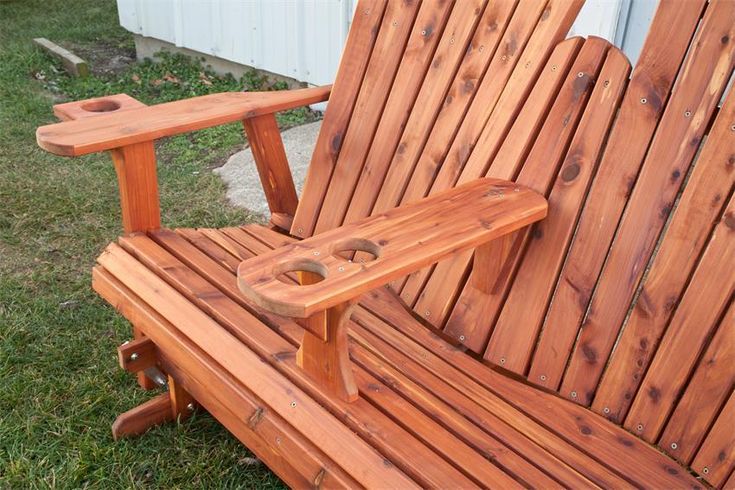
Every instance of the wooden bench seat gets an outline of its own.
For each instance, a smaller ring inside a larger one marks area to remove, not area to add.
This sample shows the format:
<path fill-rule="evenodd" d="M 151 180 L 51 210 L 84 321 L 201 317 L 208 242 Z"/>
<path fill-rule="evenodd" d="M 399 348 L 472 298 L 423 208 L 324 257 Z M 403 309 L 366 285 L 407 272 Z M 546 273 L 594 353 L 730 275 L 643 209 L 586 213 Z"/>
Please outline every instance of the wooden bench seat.
<path fill-rule="evenodd" d="M 335 485 L 371 485 L 390 474 L 391 481 L 443 488 L 481 486 L 491 482 L 503 487 L 639 487 L 674 488 L 699 486 L 684 467 L 621 428 L 582 407 L 504 375 L 469 356 L 417 321 L 388 288 L 377 289 L 364 297 L 353 314 L 349 331 L 351 355 L 361 398 L 350 405 L 326 394 L 295 366 L 295 353 L 304 330 L 291 320 L 259 310 L 237 292 L 236 267 L 242 261 L 293 240 L 264 227 L 251 225 L 240 228 L 165 230 L 123 237 L 104 252 L 94 273 L 94 288 L 134 323 L 157 337 L 162 328 L 145 328 L 149 322 L 165 323 L 171 336 L 151 339 L 172 357 L 164 363 L 206 409 L 250 420 L 256 430 L 268 418 L 278 429 L 289 424 L 294 441 L 320 441 L 314 463 L 292 470 L 313 483 L 315 479 Z M 207 371 L 190 356 L 175 360 L 178 343 L 201 351 L 199 357 L 227 372 L 235 390 L 247 391 L 258 407 L 246 407 L 214 386 L 204 394 L 197 378 Z M 266 454 L 289 450 L 282 435 L 277 443 L 265 433 L 245 435 L 235 432 L 249 447 L 268 446 Z M 244 354 L 262 359 L 262 364 L 245 361 Z M 217 412 L 217 417 L 227 426 L 227 417 Z M 278 463 L 265 461 L 278 471 Z"/>

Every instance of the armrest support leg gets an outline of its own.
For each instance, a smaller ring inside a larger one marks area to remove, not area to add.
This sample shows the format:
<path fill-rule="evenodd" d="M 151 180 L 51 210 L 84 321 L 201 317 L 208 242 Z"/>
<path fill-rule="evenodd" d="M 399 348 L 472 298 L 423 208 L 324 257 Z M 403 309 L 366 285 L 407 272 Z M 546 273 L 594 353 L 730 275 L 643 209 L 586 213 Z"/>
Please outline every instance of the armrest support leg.
<path fill-rule="evenodd" d="M 277 123 L 274 114 L 266 114 L 246 119 L 243 122 L 245 130 L 256 164 L 267 201 L 272 215 L 271 221 L 274 225 L 286 230 L 290 229 L 291 223 L 298 204 L 298 199 Z"/>
<path fill-rule="evenodd" d="M 296 357 L 297 365 L 302 369 L 320 385 L 344 401 L 349 402 L 355 401 L 358 397 L 358 391 L 350 363 L 348 346 L 347 327 L 351 313 L 358 300 L 354 299 L 323 311 L 301 321 L 309 324 L 304 333 L 304 337 Z M 308 273 L 301 273 L 299 278 L 302 285 L 313 283 L 313 276 Z M 323 330 L 325 334 L 323 338 L 311 332 Z"/>
<path fill-rule="evenodd" d="M 143 142 L 115 149 L 111 151 L 112 158 L 118 178 L 124 233 L 143 232 L 160 228 L 161 223 L 156 168 L 156 160 L 153 142 Z"/>

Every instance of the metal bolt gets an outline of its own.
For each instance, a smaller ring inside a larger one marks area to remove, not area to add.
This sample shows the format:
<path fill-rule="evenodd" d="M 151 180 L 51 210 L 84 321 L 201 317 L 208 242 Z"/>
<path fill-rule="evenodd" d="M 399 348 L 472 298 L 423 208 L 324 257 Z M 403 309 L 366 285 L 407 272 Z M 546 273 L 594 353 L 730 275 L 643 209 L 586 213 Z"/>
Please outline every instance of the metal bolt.
<path fill-rule="evenodd" d="M 606 80 L 604 83 L 604 87 L 608 87 L 610 83 L 609 80 Z"/>
<path fill-rule="evenodd" d="M 398 25 L 398 22 L 397 21 L 393 21 L 392 24 L 394 27 Z"/>
<path fill-rule="evenodd" d="M 709 473 L 709 469 L 708 467 L 704 467 L 702 471 L 704 474 L 708 474 Z"/>
<path fill-rule="evenodd" d="M 282 441 L 281 437 L 276 437 L 276 442 L 279 446 L 280 445 Z"/>
<path fill-rule="evenodd" d="M 542 381 L 546 381 L 547 377 L 546 375 L 540 375 L 539 378 Z"/>
<path fill-rule="evenodd" d="M 451 37 L 449 42 L 451 43 L 449 44 L 454 44 L 455 39 L 453 38 L 455 37 Z"/>
<path fill-rule="evenodd" d="M 577 393 L 576 391 L 572 391 L 570 395 L 571 395 L 572 398 L 576 399 L 577 397 Z"/>
<path fill-rule="evenodd" d="M 692 113 L 691 111 L 687 110 L 684 114 L 687 118 L 691 117 Z"/>
<path fill-rule="evenodd" d="M 426 30 L 422 30 L 421 33 L 422 36 L 426 36 L 427 32 Z"/>
<path fill-rule="evenodd" d="M 506 362 L 506 358 L 501 358 L 500 361 L 501 364 L 505 364 Z"/>
<path fill-rule="evenodd" d="M 295 408 L 297 404 L 296 405 L 296 401 L 292 401 L 290 404 L 291 408 Z"/>
<path fill-rule="evenodd" d="M 678 448 L 678 444 L 676 442 L 672 442 L 670 446 L 672 450 L 676 450 Z"/>
<path fill-rule="evenodd" d="M 552 71 L 556 71 L 557 69 L 557 65 L 552 65 L 551 69 Z"/>
<path fill-rule="evenodd" d="M 582 78 L 584 75 L 584 73 L 582 72 L 580 72 L 576 75 L 580 78 Z"/>
<path fill-rule="evenodd" d="M 645 427 L 641 424 L 638 424 L 637 426 L 637 430 L 638 432 L 642 432 L 644 428 Z"/>
<path fill-rule="evenodd" d="M 195 408 L 195 405 L 193 403 L 189 403 L 187 406 L 188 411 L 193 412 Z"/>
<path fill-rule="evenodd" d="M 460 341 L 464 341 L 465 340 L 465 336 L 464 335 L 460 335 L 459 338 Z"/>
<path fill-rule="evenodd" d="M 647 103 L 647 99 L 645 98 L 641 98 L 640 101 L 641 104 L 645 104 Z"/>
<path fill-rule="evenodd" d="M 507 56 L 503 55 L 501 58 L 502 61 L 506 61 L 507 60 Z"/>
<path fill-rule="evenodd" d="M 320 254 L 320 252 L 318 251 L 314 251 L 313 254 L 315 256 L 319 256 Z"/>
<path fill-rule="evenodd" d="M 139 354 L 134 352 L 130 355 L 130 359 L 131 361 L 135 361 L 139 358 Z"/>
<path fill-rule="evenodd" d="M 735 124 L 733 124 L 730 128 L 730 130 L 735 132 Z"/>
<path fill-rule="evenodd" d="M 603 411 L 605 414 L 609 414 L 611 410 L 610 409 L 609 407 L 604 407 Z"/>
<path fill-rule="evenodd" d="M 303 228 L 299 227 L 298 229 L 297 227 L 297 232 L 300 234 L 304 233 L 303 232 Z"/>
<path fill-rule="evenodd" d="M 424 314 L 425 317 L 429 317 L 430 315 L 430 311 L 426 310 Z"/>

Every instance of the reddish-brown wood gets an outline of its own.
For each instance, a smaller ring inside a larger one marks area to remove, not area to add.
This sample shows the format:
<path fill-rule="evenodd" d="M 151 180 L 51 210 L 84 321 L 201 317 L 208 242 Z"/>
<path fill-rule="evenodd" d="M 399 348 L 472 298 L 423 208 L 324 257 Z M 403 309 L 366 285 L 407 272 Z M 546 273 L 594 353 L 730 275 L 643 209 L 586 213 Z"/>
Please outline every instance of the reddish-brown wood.
<path fill-rule="evenodd" d="M 240 290 L 259 306 L 278 314 L 299 318 L 307 318 L 427 265 L 505 235 L 543 218 L 546 213 L 546 203 L 542 197 L 524 187 L 495 179 L 481 179 L 412 204 L 406 205 L 273 251 L 243 262 L 238 268 Z M 322 280 L 307 286 L 295 286 L 279 279 L 280 275 L 293 271 L 306 271 L 319 275 Z M 375 260 L 365 262 L 346 260 L 339 253 L 356 251 L 371 253 Z"/>
<path fill-rule="evenodd" d="M 156 168 L 155 150 L 152 142 L 144 142 L 115 149 L 111 153 L 118 179 L 122 217 L 123 229 L 125 233 L 129 233 L 159 229 L 161 225 Z"/>
<path fill-rule="evenodd" d="M 273 223 L 285 230 L 289 228 L 288 220 L 294 216 L 298 203 L 298 199 L 277 123 L 274 114 L 266 114 L 260 116 L 248 118 L 243 121 L 249 144 L 255 160 L 262 185 L 271 214 L 276 216 Z"/>
<path fill-rule="evenodd" d="M 692 463 L 692 468 L 715 486 L 719 487 L 723 485 L 728 477 L 735 469 L 735 453 L 732 449 L 735 445 L 735 432 L 733 428 L 735 424 L 735 393 L 733 393 L 723 408 Z"/>
<path fill-rule="evenodd" d="M 136 373 L 155 366 L 157 362 L 157 354 L 155 344 L 146 337 L 142 337 L 125 343 L 118 347 L 118 361 L 121 368 L 132 373 Z"/>
<path fill-rule="evenodd" d="M 151 141 L 164 137 L 246 119 L 327 100 L 332 86 L 321 87 L 279 92 L 235 92 L 215 94 L 124 111 L 102 114 L 93 118 L 87 118 L 39 127 L 36 133 L 38 145 L 52 153 L 65 156 L 75 156 L 123 147 Z"/>
<path fill-rule="evenodd" d="M 152 427 L 174 420 L 175 420 L 172 410 L 171 399 L 168 393 L 163 393 L 118 416 L 112 426 L 112 432 L 114 440 L 139 435 L 144 433 Z"/>

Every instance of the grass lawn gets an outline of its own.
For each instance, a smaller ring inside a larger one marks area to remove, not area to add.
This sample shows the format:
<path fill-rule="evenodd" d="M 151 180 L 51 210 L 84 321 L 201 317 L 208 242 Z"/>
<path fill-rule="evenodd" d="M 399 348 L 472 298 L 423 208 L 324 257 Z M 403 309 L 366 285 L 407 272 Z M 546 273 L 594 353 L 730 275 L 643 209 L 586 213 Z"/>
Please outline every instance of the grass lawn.
<path fill-rule="evenodd" d="M 54 121 L 53 103 L 125 91 L 149 104 L 211 92 L 249 88 L 282 88 L 252 74 L 241 81 L 218 77 L 184 58 L 168 57 L 160 64 L 133 64 L 132 36 L 118 26 L 115 0 L 0 0 L 0 488 L 159 487 L 232 487 L 255 488 L 283 487 L 281 482 L 262 465 L 252 464 L 249 451 L 204 413 L 181 425 L 169 424 L 136 439 L 113 442 L 109 428 L 116 415 L 156 395 L 139 390 L 133 376 L 125 373 L 116 364 L 116 346 L 130 338 L 130 326 L 90 290 L 90 269 L 100 250 L 120 233 L 120 215 L 114 171 L 107 154 L 66 160 L 44 152 L 35 145 L 35 127 Z M 251 216 L 226 204 L 223 185 L 210 170 L 243 145 L 241 125 L 235 124 L 167 140 L 158 145 L 160 185 L 164 224 L 171 226 L 224 226 L 247 222 Z M 67 78 L 57 63 L 31 44 L 34 37 L 46 37 L 74 50 L 90 60 L 95 75 L 84 81 Z M 281 124 L 292 125 L 313 117 L 306 110 L 283 114 Z"/>

